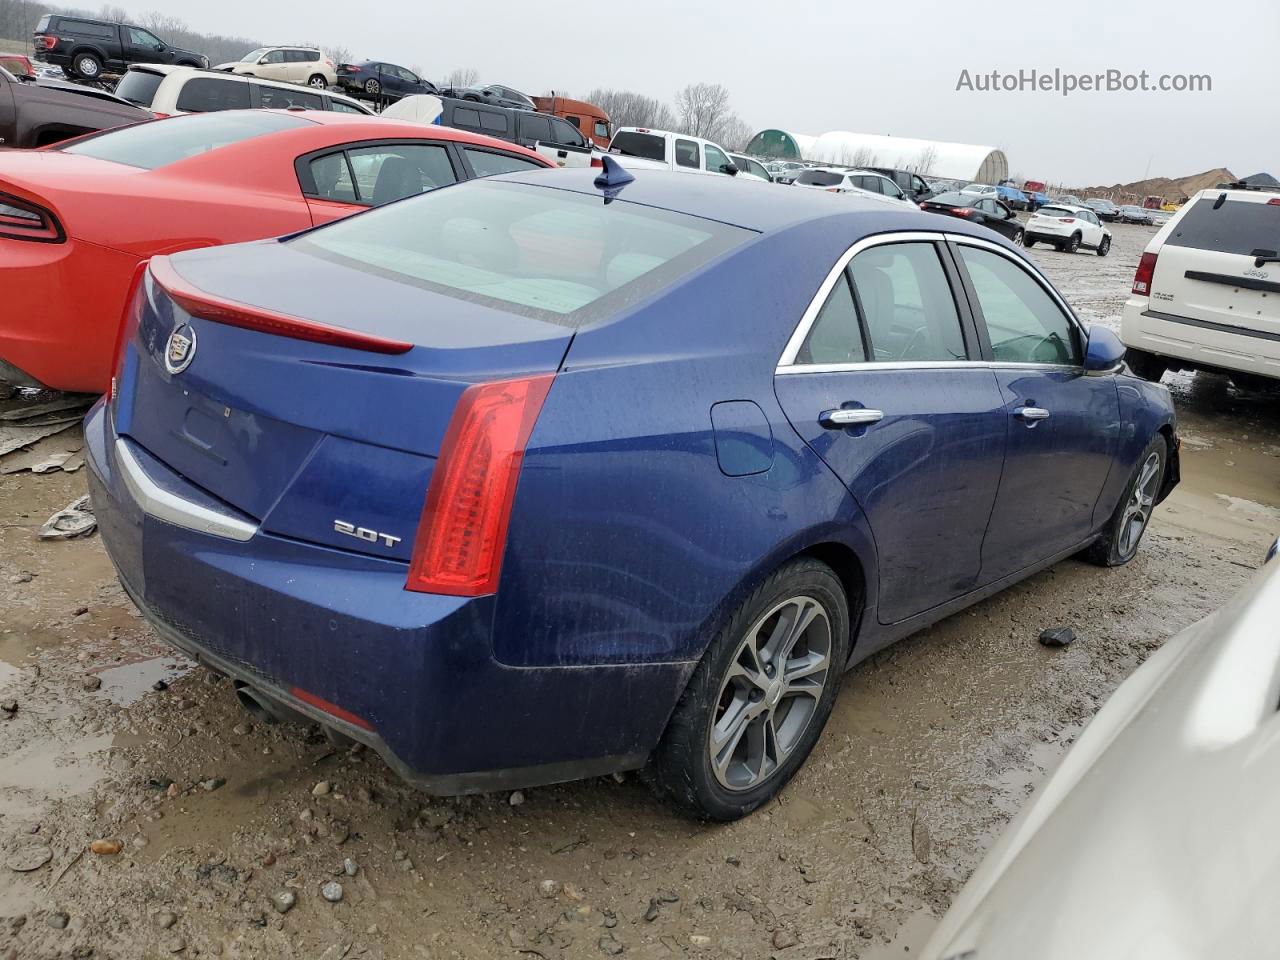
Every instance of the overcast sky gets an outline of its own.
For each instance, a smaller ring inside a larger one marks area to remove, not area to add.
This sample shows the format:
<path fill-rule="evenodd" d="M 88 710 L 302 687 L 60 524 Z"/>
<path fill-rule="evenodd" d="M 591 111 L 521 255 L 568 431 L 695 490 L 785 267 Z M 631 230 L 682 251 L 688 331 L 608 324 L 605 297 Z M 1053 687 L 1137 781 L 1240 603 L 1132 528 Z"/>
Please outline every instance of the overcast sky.
<path fill-rule="evenodd" d="M 727 85 L 736 111 L 755 129 L 774 126 L 812 135 L 835 129 L 991 145 L 1005 150 L 1013 175 L 1077 185 L 1133 181 L 1148 175 L 1183 176 L 1224 165 L 1242 177 L 1265 169 L 1280 177 L 1280 124 L 1277 120 L 1275 72 L 1280 38 L 1280 5 L 1271 0 L 1215 4 L 1203 0 L 1026 2 L 799 3 L 787 0 L 690 3 L 686 0 L 556 0 L 552 3 L 499 0 L 465 3 L 384 0 L 363 6 L 344 0 L 310 0 L 306 4 L 250 0 L 156 0 L 160 10 L 185 18 L 194 28 L 282 43 L 304 39 L 347 47 L 355 58 L 419 65 L 427 77 L 438 78 L 457 67 L 475 67 L 483 82 L 501 82 L 535 94 L 554 88 L 579 96 L 596 87 L 627 88 L 668 100 L 686 83 L 705 81 Z M 1128 73 L 1211 75 L 1211 93 L 988 93 L 956 91 L 962 69 L 976 74 L 1031 69 L 1092 73 L 1112 68 Z"/>

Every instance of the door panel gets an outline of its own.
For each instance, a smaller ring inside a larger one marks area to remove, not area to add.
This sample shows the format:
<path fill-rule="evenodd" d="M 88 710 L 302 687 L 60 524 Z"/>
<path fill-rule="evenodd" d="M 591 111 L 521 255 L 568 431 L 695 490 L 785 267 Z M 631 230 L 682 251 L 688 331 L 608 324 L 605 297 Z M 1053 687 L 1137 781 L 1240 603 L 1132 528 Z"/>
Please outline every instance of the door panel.
<path fill-rule="evenodd" d="M 1004 472 L 983 550 L 982 582 L 993 581 L 1080 543 L 1091 534 L 1094 508 L 1112 465 L 1120 430 L 1118 397 L 1113 376 L 1085 377 L 1079 369 L 1029 367 L 994 371 L 1005 401 L 1008 438 Z M 1048 411 L 1048 418 L 1031 421 L 1015 412 L 1028 409 Z"/>
<path fill-rule="evenodd" d="M 849 372 L 783 375 L 774 378 L 777 396 L 795 430 L 845 483 L 869 520 L 879 556 L 879 620 L 885 623 L 897 622 L 965 593 L 976 586 L 981 570 L 983 538 L 999 484 L 1006 434 L 1004 404 L 992 371 L 983 364 L 965 368 L 867 369 Z M 843 409 L 881 410 L 884 417 L 875 423 L 833 429 L 818 422 L 822 412 Z"/>
<path fill-rule="evenodd" d="M 1120 414 L 1114 376 L 1084 376 L 1082 332 L 1040 282 L 1010 255 L 962 243 L 956 245 L 957 260 L 967 280 L 976 320 L 985 338 L 1004 403 L 1008 442 L 1002 479 L 982 551 L 982 581 L 987 584 L 1080 543 L 1092 533 L 1094 508 L 1108 475 L 1119 438 Z"/>

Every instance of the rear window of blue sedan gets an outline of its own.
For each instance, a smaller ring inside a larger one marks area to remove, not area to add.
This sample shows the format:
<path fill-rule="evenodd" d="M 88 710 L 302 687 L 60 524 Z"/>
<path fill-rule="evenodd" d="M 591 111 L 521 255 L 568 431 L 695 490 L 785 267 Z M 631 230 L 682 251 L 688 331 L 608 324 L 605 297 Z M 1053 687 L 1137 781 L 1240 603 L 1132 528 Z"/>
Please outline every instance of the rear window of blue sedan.
<path fill-rule="evenodd" d="M 333 262 L 464 299 L 574 327 L 589 323 L 670 284 L 755 235 L 754 231 L 616 199 L 606 204 L 601 196 L 518 183 L 474 181 L 391 205 L 312 231 L 288 242 L 296 249 Z"/>

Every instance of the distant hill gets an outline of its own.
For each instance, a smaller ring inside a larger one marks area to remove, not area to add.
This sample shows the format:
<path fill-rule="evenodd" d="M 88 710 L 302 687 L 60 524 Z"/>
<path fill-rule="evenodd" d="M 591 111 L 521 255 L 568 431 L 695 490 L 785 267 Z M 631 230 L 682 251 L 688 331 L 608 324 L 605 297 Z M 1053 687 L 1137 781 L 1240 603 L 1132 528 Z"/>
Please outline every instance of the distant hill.
<path fill-rule="evenodd" d="M 1162 196 L 1166 202 L 1179 203 L 1193 195 L 1200 190 L 1213 187 L 1220 183 L 1236 181 L 1236 176 L 1226 168 L 1217 168 L 1205 172 L 1175 179 L 1160 177 L 1124 184 L 1102 185 L 1074 188 L 1063 191 L 1084 198 L 1106 198 L 1118 203 L 1140 203 L 1147 196 Z"/>

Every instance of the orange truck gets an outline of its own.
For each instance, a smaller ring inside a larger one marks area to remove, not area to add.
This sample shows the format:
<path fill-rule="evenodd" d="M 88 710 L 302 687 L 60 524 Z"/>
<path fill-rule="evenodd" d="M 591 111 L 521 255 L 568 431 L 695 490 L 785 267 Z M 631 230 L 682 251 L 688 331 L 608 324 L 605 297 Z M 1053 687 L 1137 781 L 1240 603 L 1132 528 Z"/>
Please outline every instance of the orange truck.
<path fill-rule="evenodd" d="M 564 119 L 575 127 L 598 147 L 607 151 L 610 142 L 612 130 L 609 117 L 601 108 L 586 102 L 556 95 L 531 97 L 537 111 L 550 114 Z"/>

